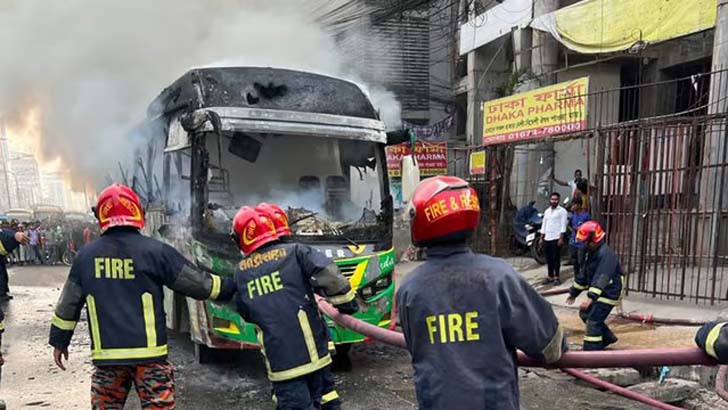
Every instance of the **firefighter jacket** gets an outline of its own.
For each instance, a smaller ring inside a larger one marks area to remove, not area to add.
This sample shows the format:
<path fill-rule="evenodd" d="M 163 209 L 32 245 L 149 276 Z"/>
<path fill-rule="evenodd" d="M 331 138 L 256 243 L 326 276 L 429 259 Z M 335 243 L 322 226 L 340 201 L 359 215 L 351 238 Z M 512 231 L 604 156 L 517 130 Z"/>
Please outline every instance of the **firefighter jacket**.
<path fill-rule="evenodd" d="M 330 364 L 332 360 L 328 350 L 328 330 L 316 304 L 314 292 L 319 293 L 334 305 L 339 307 L 356 303 L 355 294 L 348 282 L 332 261 L 311 247 L 295 243 L 274 242 L 260 248 L 242 260 L 235 275 L 235 279 L 238 290 L 235 300 L 238 311 L 245 320 L 255 325 L 262 352 L 266 360 L 269 378 L 273 383 L 297 378 L 314 372 Z"/>
<path fill-rule="evenodd" d="M 167 343 L 165 314 L 163 306 L 163 286 L 199 300 L 206 299 L 230 300 L 235 291 L 234 282 L 199 270 L 189 263 L 180 253 L 170 246 L 142 235 L 134 228 L 112 228 L 95 241 L 82 248 L 75 259 L 52 318 L 49 344 L 58 349 L 67 349 L 85 303 L 92 343 L 92 359 L 95 365 L 138 364 L 166 359 L 168 350 Z"/>
<path fill-rule="evenodd" d="M 614 306 L 618 305 L 622 295 L 625 277 L 617 256 L 604 242 L 598 248 L 592 251 L 587 251 L 584 268 L 579 272 L 575 273 L 575 277 L 574 282 L 570 290 L 570 296 L 575 297 L 579 295 L 583 290 L 587 290 L 587 296 L 592 300 Z"/>
<path fill-rule="evenodd" d="M 467 246 L 440 246 L 427 249 L 427 261 L 410 273 L 397 292 L 396 301 L 400 321 L 413 362 L 415 387 L 420 410 L 479 409 L 519 410 L 519 396 L 516 352 L 518 348 L 531 357 L 551 363 L 559 359 L 566 346 L 563 332 L 551 307 L 511 266 L 501 259 L 473 253 Z"/>
<path fill-rule="evenodd" d="M 7 229 L 0 229 L 0 259 L 4 260 L 3 258 L 12 253 L 20 244 L 15 238 L 15 231 Z"/>
<path fill-rule="evenodd" d="M 695 341 L 698 346 L 710 356 L 716 359 L 721 363 L 724 364 L 728 363 L 728 327 L 726 326 L 728 322 L 722 321 L 714 321 L 706 324 L 701 327 L 696 334 Z"/>

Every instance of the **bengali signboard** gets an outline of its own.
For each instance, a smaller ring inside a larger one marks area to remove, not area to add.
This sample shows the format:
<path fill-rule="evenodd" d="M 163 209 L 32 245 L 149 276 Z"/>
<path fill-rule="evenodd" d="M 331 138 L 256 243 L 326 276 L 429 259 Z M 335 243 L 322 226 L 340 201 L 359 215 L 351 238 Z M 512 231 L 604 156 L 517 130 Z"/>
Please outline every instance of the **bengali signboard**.
<path fill-rule="evenodd" d="M 418 140 L 415 144 L 415 157 L 420 169 L 420 175 L 424 177 L 428 176 L 441 175 L 447 174 L 447 143 L 443 142 L 437 143 L 425 143 Z M 411 153 L 409 144 L 405 143 L 391 146 L 386 148 L 387 165 L 389 172 L 389 176 L 397 178 L 401 177 L 401 167 L 402 157 Z"/>
<path fill-rule="evenodd" d="M 488 145 L 519 141 L 584 130 L 586 127 L 587 109 L 588 76 L 575 80 L 541 88 L 507 97 L 489 101 L 483 103 L 484 128 L 483 133 L 483 145 Z"/>
<path fill-rule="evenodd" d="M 477 152 L 472 152 L 470 155 L 470 162 L 469 169 L 470 175 L 485 175 L 485 164 L 486 156 L 485 151 L 479 151 Z"/>

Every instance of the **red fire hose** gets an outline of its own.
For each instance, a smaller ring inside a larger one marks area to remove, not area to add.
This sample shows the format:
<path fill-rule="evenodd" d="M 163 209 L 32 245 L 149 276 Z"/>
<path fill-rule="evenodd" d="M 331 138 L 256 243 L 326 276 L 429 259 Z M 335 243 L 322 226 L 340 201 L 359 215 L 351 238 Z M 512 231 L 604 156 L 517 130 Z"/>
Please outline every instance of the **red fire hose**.
<path fill-rule="evenodd" d="M 619 314 L 621 318 L 644 323 L 650 323 L 683 326 L 701 326 L 707 323 L 708 321 L 696 319 L 676 318 L 668 318 L 656 317 L 650 314 L 628 313 L 623 311 Z"/>
<path fill-rule="evenodd" d="M 548 365 L 540 361 L 530 358 L 520 351 L 517 352 L 519 365 L 525 367 L 537 367 L 560 368 L 568 374 L 615 393 L 660 409 L 675 410 L 681 409 L 596 378 L 573 368 L 625 367 L 669 365 L 715 365 L 716 361 L 697 348 L 673 348 L 669 349 L 652 349 L 609 351 L 565 352 L 560 360 Z M 338 324 L 373 339 L 395 346 L 406 347 L 405 339 L 403 334 L 392 330 L 380 328 L 339 312 L 331 305 L 323 299 L 317 296 L 319 309 Z"/>
<path fill-rule="evenodd" d="M 564 368 L 562 371 L 575 377 L 581 379 L 594 385 L 620 395 L 630 399 L 644 403 L 658 409 L 671 410 L 681 410 L 681 408 L 664 403 L 617 385 L 604 381 L 586 373 L 574 369 Z"/>
<path fill-rule="evenodd" d="M 728 366 L 722 365 L 724 366 L 720 366 L 716 379 L 715 390 L 716 392 L 723 400 L 728 401 L 728 393 L 725 388 L 726 376 L 728 372 Z"/>

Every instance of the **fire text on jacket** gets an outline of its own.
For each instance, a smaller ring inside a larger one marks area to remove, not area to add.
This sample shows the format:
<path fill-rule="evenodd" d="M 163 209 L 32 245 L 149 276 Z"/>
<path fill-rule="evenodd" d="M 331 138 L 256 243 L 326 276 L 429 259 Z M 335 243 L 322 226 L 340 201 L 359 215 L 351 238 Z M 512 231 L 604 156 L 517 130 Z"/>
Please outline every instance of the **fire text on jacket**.
<path fill-rule="evenodd" d="M 95 274 L 95 278 L 100 279 L 135 279 L 133 263 L 133 259 L 127 258 L 122 259 L 118 258 L 99 257 L 94 258 Z"/>
<path fill-rule="evenodd" d="M 283 289 L 283 285 L 282 285 L 279 272 L 277 271 L 254 279 L 247 282 L 247 288 L 249 296 L 251 300 L 255 297 L 254 293 L 258 296 L 263 296 Z"/>
<path fill-rule="evenodd" d="M 467 312 L 463 314 L 459 313 L 455 313 L 432 315 L 425 317 L 431 344 L 440 343 L 440 344 L 460 342 L 468 342 L 481 340 L 478 332 L 477 334 L 478 325 L 477 321 L 478 317 L 478 312 Z"/>

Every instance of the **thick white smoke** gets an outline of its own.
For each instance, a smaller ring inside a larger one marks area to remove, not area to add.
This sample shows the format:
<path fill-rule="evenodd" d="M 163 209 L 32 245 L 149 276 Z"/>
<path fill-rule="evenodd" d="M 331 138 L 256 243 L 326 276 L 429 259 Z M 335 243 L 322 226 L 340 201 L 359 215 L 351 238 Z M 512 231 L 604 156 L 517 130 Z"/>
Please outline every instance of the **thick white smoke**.
<path fill-rule="evenodd" d="M 346 55 L 338 49 L 332 37 L 315 19 L 322 9 L 331 10 L 336 2 L 289 0 L 126 0 L 77 0 L 55 1 L 33 0 L 6 0 L 0 3 L 0 36 L 3 40 L 3 51 L 0 55 L 0 75 L 3 79 L 0 94 L 0 112 L 11 126 L 34 108 L 40 113 L 42 129 L 39 145 L 44 159 L 60 158 L 75 183 L 98 183 L 111 171 L 115 171 L 120 152 L 132 152 L 134 142 L 128 138 L 128 131 L 144 118 L 146 106 L 167 85 L 190 68 L 209 65 L 250 65 L 294 68 L 341 76 L 358 81 L 357 73 L 346 67 Z M 369 90 L 383 117 L 390 125 L 399 121 L 399 107 L 392 94 L 375 88 Z"/>

